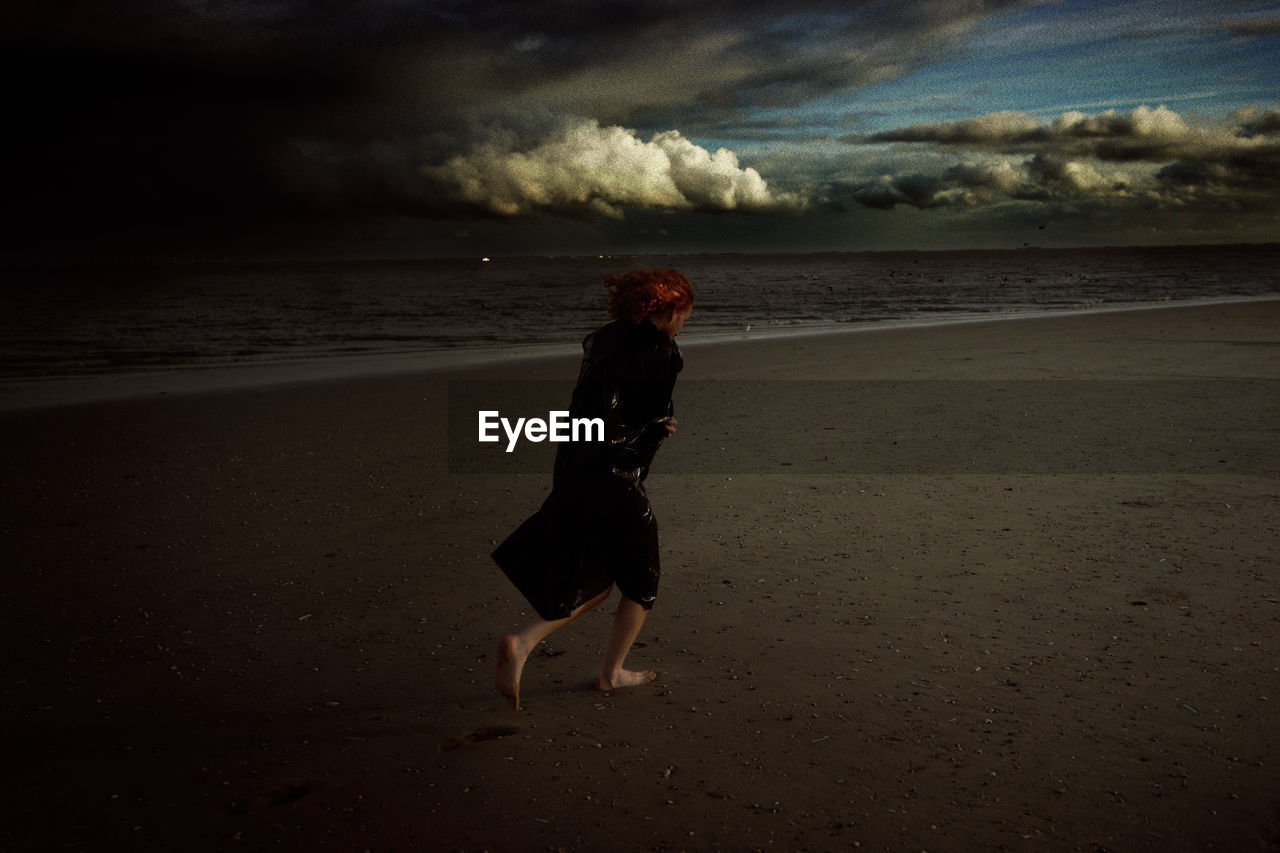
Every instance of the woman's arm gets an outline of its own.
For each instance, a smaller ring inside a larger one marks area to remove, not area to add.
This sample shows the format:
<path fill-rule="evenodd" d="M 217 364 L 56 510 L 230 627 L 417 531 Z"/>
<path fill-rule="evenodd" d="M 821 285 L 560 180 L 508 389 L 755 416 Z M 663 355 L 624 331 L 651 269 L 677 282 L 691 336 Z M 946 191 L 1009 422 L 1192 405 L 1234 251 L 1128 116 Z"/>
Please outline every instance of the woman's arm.
<path fill-rule="evenodd" d="M 622 360 L 615 367 L 606 420 L 606 433 L 610 447 L 610 468 L 626 470 L 647 469 L 663 440 L 676 431 L 671 395 L 677 375 L 682 366 L 678 350 L 672 341 L 663 341 L 652 348 Z"/>

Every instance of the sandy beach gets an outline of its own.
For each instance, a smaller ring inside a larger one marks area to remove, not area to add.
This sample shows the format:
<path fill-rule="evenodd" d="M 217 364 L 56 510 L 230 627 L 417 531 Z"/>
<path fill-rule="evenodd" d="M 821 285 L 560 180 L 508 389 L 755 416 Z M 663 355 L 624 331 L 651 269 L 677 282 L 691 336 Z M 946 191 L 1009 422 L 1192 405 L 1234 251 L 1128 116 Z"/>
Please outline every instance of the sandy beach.
<path fill-rule="evenodd" d="M 663 542 L 663 590 L 629 664 L 659 671 L 654 685 L 602 695 L 591 688 L 612 609 L 607 605 L 552 637 L 526 668 L 521 712 L 510 711 L 492 687 L 495 641 L 532 615 L 487 555 L 542 500 L 550 484 L 550 445 L 534 448 L 508 471 L 458 446 L 450 390 L 498 380 L 572 389 L 577 357 L 526 359 L 481 367 L 321 379 L 0 412 L 4 451 L 3 724 L 12 744 L 0 848 L 15 850 L 928 850 L 1280 850 L 1280 431 L 1280 300 L 992 321 L 688 346 L 675 401 L 681 429 L 660 454 L 648 484 Z"/>

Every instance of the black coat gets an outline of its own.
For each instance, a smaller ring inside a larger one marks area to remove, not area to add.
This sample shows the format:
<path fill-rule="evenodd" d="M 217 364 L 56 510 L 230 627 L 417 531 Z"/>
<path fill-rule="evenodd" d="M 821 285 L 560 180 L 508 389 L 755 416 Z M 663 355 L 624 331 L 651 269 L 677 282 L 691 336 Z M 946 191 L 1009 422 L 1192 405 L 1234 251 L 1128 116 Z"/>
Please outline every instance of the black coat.
<path fill-rule="evenodd" d="M 672 417 L 671 393 L 683 363 L 677 344 L 646 320 L 637 326 L 615 321 L 588 336 L 583 342 L 584 356 L 570 405 L 571 418 L 602 418 L 605 426 L 605 442 L 564 442 L 557 448 L 552 491 L 545 503 L 493 552 L 493 559 L 544 619 L 560 619 L 616 582 L 622 594 L 648 608 L 655 602 L 660 572 L 657 527 L 643 484 Z"/>

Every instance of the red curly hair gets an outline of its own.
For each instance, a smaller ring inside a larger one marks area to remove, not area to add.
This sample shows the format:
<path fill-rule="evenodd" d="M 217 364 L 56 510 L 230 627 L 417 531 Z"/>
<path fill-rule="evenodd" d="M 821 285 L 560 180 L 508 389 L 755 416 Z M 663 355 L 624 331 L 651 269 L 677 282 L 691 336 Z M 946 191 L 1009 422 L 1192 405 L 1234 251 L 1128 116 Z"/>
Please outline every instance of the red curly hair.
<path fill-rule="evenodd" d="M 670 309 L 681 311 L 692 306 L 694 299 L 693 287 L 682 274 L 673 269 L 635 270 L 619 276 L 607 278 L 604 285 L 609 289 L 606 305 L 611 317 L 637 326 L 649 315 L 663 313 Z"/>

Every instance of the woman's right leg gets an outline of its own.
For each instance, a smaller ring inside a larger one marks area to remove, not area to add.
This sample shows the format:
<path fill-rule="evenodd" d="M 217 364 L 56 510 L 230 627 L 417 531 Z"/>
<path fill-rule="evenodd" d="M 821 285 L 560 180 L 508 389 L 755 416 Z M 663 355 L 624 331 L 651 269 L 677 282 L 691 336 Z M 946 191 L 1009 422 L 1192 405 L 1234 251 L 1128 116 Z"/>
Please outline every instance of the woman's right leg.
<path fill-rule="evenodd" d="M 535 619 L 519 632 L 502 637 L 499 643 L 495 685 L 500 693 L 509 701 L 515 710 L 519 710 L 519 699 L 520 681 L 524 664 L 538 643 L 582 614 L 597 606 L 609 597 L 612 586 L 594 598 L 579 606 L 567 617 L 555 620 Z"/>

